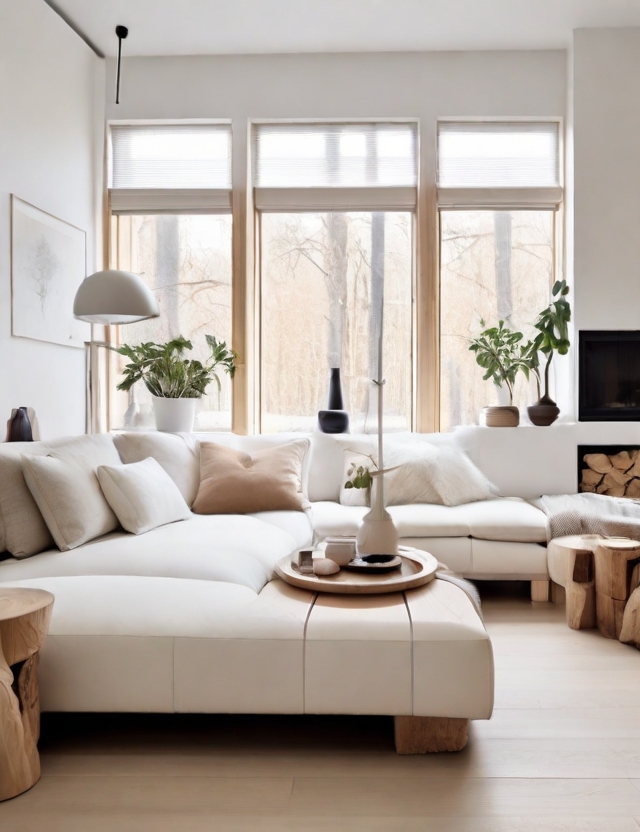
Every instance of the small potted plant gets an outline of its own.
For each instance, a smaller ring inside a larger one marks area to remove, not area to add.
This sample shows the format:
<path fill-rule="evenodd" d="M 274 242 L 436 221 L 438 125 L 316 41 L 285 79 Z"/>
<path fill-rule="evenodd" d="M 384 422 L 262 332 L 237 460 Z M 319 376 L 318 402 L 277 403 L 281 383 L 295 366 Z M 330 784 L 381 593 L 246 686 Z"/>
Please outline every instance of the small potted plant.
<path fill-rule="evenodd" d="M 221 369 L 233 378 L 238 357 L 236 352 L 228 348 L 226 343 L 206 334 L 206 340 L 210 350 L 210 357 L 204 362 L 184 357 L 185 351 L 193 349 L 192 343 L 181 336 L 164 344 L 146 342 L 135 346 L 123 345 L 116 351 L 130 360 L 123 369 L 124 378 L 117 386 L 118 390 L 128 391 L 137 382 L 142 381 L 153 397 L 153 405 L 157 430 L 171 432 L 190 432 L 193 428 L 196 401 L 204 395 L 211 381 L 215 381 L 220 393 L 221 385 L 217 370 Z"/>
<path fill-rule="evenodd" d="M 560 411 L 556 404 L 549 395 L 549 371 L 555 351 L 564 356 L 568 352 L 570 345 L 568 326 L 571 319 L 571 309 L 567 296 L 570 290 L 565 280 L 555 282 L 552 291 L 552 300 L 548 307 L 540 313 L 534 325 L 539 334 L 526 347 L 528 366 L 536 379 L 539 399 L 536 404 L 528 407 L 528 415 L 533 424 L 539 426 L 549 426 L 557 419 Z M 540 370 L 540 355 L 545 356 L 544 369 L 544 394 L 540 396 L 542 380 Z"/>
<path fill-rule="evenodd" d="M 514 427 L 519 425 L 519 410 L 513 404 L 514 385 L 518 373 L 523 372 L 528 378 L 530 367 L 530 358 L 527 351 L 528 345 L 522 345 L 523 334 L 506 326 L 504 321 L 500 319 L 498 326 L 486 328 L 475 338 L 470 341 L 469 350 L 475 353 L 476 362 L 485 371 L 483 380 L 491 379 L 498 388 L 505 386 L 509 394 L 509 406 L 488 406 L 483 409 L 486 425 L 490 427 Z M 481 325 L 485 327 L 485 322 L 481 320 Z"/>

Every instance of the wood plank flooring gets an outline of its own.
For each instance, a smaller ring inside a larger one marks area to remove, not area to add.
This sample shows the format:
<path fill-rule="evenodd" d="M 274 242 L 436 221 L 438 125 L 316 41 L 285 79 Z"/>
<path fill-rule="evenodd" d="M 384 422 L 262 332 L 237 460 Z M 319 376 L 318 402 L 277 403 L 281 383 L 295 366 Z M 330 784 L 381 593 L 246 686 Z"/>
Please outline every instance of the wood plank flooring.
<path fill-rule="evenodd" d="M 249 832 L 543 832 L 640 832 L 640 651 L 603 638 L 595 631 L 574 632 L 565 627 L 563 607 L 528 602 L 521 586 L 483 587 L 485 619 L 492 637 L 496 662 L 496 710 L 491 721 L 472 723 L 468 748 L 458 754 L 398 758 L 394 751 L 391 718 L 308 717 L 80 715 L 44 715 L 41 746 L 43 778 L 30 792 L 0 805 L 0 831 L 5 832 Z"/>

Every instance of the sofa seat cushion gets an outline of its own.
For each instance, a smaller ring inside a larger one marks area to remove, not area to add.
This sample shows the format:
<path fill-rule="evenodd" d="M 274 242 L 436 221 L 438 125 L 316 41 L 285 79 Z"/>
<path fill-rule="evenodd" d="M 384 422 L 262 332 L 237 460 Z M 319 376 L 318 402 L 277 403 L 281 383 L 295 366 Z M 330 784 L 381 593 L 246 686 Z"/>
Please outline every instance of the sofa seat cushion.
<path fill-rule="evenodd" d="M 292 536 L 275 525 L 247 516 L 193 516 L 189 520 L 159 528 L 139 536 L 116 532 L 67 552 L 52 550 L 22 561 L 11 559 L 0 562 L 0 582 L 55 576 L 108 575 L 153 576 L 218 581 L 245 586 L 258 593 L 273 575 L 275 563 L 281 558 L 293 552 L 297 547 Z"/>
<path fill-rule="evenodd" d="M 43 578 L 13 582 L 6 585 L 45 588 L 55 596 L 51 626 L 40 656 L 39 681 L 42 710 L 49 711 L 297 713 L 303 712 L 303 628 L 314 595 L 275 581 L 266 585 L 260 594 L 246 587 L 219 582 L 170 578 L 109 575 Z"/>
<path fill-rule="evenodd" d="M 298 549 L 308 547 L 312 544 L 314 536 L 314 532 L 312 524 L 310 511 L 301 512 L 299 511 L 266 511 L 247 515 L 275 526 L 293 537 Z"/>
<path fill-rule="evenodd" d="M 527 502 L 518 498 L 500 498 L 448 507 L 430 504 L 415 504 L 403 506 L 392 506 L 388 509 L 398 529 L 400 538 L 459 537 L 471 537 L 488 540 L 539 543 L 546 543 L 546 515 Z M 314 529 L 321 538 L 331 535 L 355 535 L 362 518 L 368 509 L 364 507 L 344 506 L 334 502 L 315 502 L 312 509 Z"/>

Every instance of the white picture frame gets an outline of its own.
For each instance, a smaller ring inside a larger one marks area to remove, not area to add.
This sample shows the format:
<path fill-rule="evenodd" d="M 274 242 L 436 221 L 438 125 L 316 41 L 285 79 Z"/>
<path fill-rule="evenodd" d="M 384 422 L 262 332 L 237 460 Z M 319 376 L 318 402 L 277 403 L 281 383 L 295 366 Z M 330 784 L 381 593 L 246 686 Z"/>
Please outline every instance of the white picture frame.
<path fill-rule="evenodd" d="M 12 194 L 11 199 L 11 282 L 12 304 L 12 335 L 82 349 L 86 341 L 90 340 L 90 325 L 73 317 L 73 302 L 77 289 L 86 275 L 86 232 L 44 211 Z"/>

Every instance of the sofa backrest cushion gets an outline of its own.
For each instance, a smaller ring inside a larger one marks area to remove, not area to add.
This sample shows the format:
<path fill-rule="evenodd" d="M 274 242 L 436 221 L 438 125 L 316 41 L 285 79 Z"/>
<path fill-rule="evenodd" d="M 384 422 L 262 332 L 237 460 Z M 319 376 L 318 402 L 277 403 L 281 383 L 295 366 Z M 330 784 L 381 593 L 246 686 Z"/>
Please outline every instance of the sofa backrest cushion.
<path fill-rule="evenodd" d="M 75 436 L 46 441 L 4 443 L 0 444 L 0 551 L 8 551 L 17 559 L 25 558 L 52 548 L 55 544 L 52 536 L 37 504 L 26 483 L 23 471 L 22 455 L 35 456 L 42 456 L 69 446 L 80 449 L 89 447 L 98 443 L 111 450 L 110 460 L 115 452 L 112 439 L 108 434 L 99 437 Z"/>
<path fill-rule="evenodd" d="M 104 434 L 77 437 L 53 448 L 48 448 L 46 455 L 22 455 L 24 477 L 28 487 L 35 500 L 57 546 L 63 551 L 75 548 L 88 541 L 106 534 L 118 528 L 118 521 L 103 494 L 98 481 L 97 470 L 100 465 L 122 465 L 111 436 Z"/>
<path fill-rule="evenodd" d="M 151 431 L 118 433 L 114 435 L 114 442 L 123 463 L 128 464 L 140 462 L 151 457 L 155 459 L 178 487 L 188 506 L 192 505 L 198 491 L 200 481 L 199 462 L 197 448 L 194 441 L 187 435 Z"/>
<path fill-rule="evenodd" d="M 212 442 L 200 442 L 200 461 L 201 477 L 200 488 L 193 506 L 194 512 L 201 514 L 242 514 L 269 511 L 302 511 L 309 507 L 302 487 L 302 466 L 309 447 L 309 439 L 301 439 L 284 445 L 262 449 L 251 454 Z"/>
<path fill-rule="evenodd" d="M 177 485 L 152 456 L 142 461 L 125 465 L 121 464 L 114 466 L 99 466 L 97 473 L 101 488 L 107 501 L 125 530 L 134 534 L 142 534 L 166 524 L 189 519 L 191 512 Z"/>
<path fill-rule="evenodd" d="M 345 462 L 345 450 L 377 455 L 377 434 L 326 434 L 316 431 L 312 437 L 308 493 L 310 501 L 339 501 L 344 478 Z M 402 433 L 386 433 L 384 439 L 385 450 L 391 455 L 394 444 L 406 450 L 407 444 L 424 442 L 438 446 L 451 446 L 456 444 L 452 434 L 415 434 L 404 432 Z"/>
<path fill-rule="evenodd" d="M 28 557 L 51 548 L 54 544 L 53 539 L 32 495 L 28 488 L 23 475 L 22 454 L 45 454 L 47 446 L 44 442 L 13 442 L 0 444 L 0 551 L 8 551 L 17 559 Z"/>

